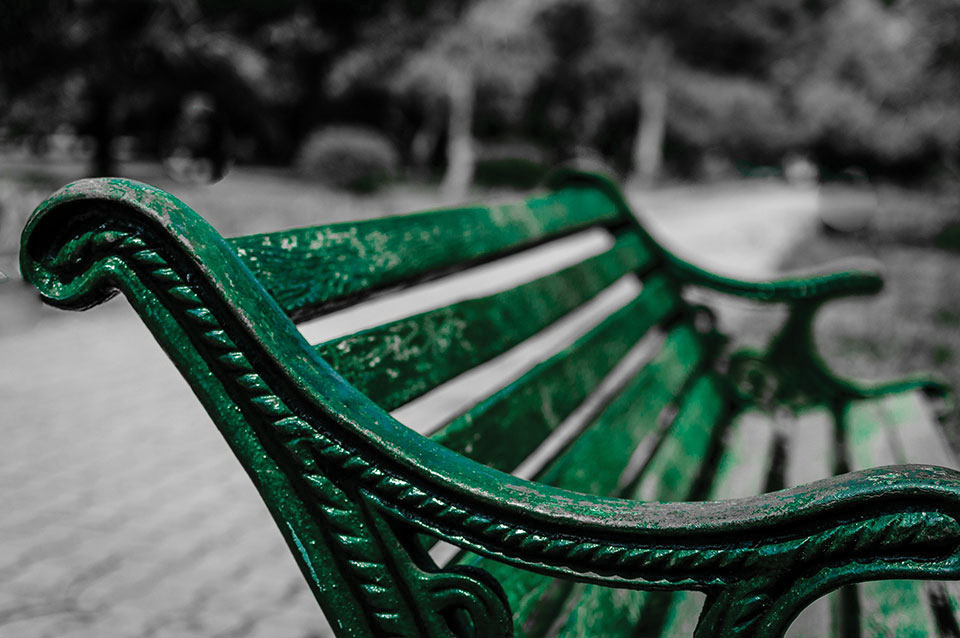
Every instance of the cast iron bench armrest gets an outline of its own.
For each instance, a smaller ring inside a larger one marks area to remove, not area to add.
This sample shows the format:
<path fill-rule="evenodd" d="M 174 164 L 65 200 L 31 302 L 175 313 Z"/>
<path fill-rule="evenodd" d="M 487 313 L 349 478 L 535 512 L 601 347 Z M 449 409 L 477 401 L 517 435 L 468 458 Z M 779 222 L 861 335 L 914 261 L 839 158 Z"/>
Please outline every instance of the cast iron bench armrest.
<path fill-rule="evenodd" d="M 883 278 L 879 271 L 868 267 L 839 269 L 827 267 L 817 272 L 767 281 L 747 281 L 729 277 L 708 271 L 671 254 L 668 259 L 669 267 L 682 282 L 757 301 L 775 303 L 794 303 L 804 301 L 823 301 L 838 297 L 875 294 L 883 288 Z"/>
<path fill-rule="evenodd" d="M 725 276 L 708 271 L 677 256 L 662 247 L 638 221 L 633 228 L 656 250 L 666 266 L 680 282 L 758 301 L 771 303 L 822 300 L 844 296 L 874 294 L 882 289 L 883 279 L 876 263 L 865 263 L 841 270 L 820 270 L 807 274 L 766 281 L 748 281 Z M 556 189 L 575 184 L 587 185 L 602 190 L 629 218 L 636 219 L 618 186 L 605 176 L 562 167 L 554 172 L 547 179 L 547 186 Z"/>
<path fill-rule="evenodd" d="M 491 557 L 537 571 L 588 581 L 642 589 L 699 589 L 709 594 L 699 633 L 779 635 L 803 606 L 824 592 L 855 580 L 904 577 L 960 578 L 960 474 L 941 468 L 905 465 L 850 474 L 791 490 L 741 500 L 706 503 L 645 503 L 589 496 L 525 481 L 480 465 L 412 432 L 346 382 L 320 358 L 219 234 L 181 202 L 163 191 L 127 180 L 89 180 L 67 186 L 38 209 L 25 230 L 21 270 L 52 304 L 86 309 L 122 289 L 203 402 L 262 494 L 319 600 L 342 618 L 381 631 L 404 618 L 403 598 L 392 599 L 384 591 L 405 591 L 409 600 L 428 600 L 437 617 L 420 618 L 423 627 L 444 631 L 443 609 L 467 610 L 479 635 L 509 634 L 513 627 L 498 584 L 480 570 L 462 567 L 443 569 L 432 563 L 414 539 L 417 529 Z M 351 572 L 348 577 L 361 583 L 376 574 L 369 587 L 351 587 L 341 571 Z M 375 611 L 390 602 L 396 609 Z"/>
<path fill-rule="evenodd" d="M 833 372 L 819 354 L 813 334 L 814 317 L 824 303 L 837 298 L 875 294 L 884 287 L 879 265 L 868 259 L 820 268 L 813 272 L 765 281 L 748 281 L 711 272 L 677 256 L 662 246 L 637 220 L 619 187 L 606 176 L 561 167 L 548 177 L 547 184 L 551 189 L 580 184 L 600 189 L 632 221 L 632 229 L 640 235 L 679 285 L 700 287 L 763 303 L 785 303 L 789 308 L 787 322 L 764 351 L 745 349 L 735 354 L 733 366 L 756 368 L 770 388 L 751 387 L 744 391 L 744 398 L 754 402 L 775 401 L 804 405 L 870 398 L 916 389 L 945 400 L 944 410 L 952 409 L 953 401 L 951 390 L 943 378 L 934 374 L 915 374 L 891 381 L 861 382 L 843 378 Z M 732 376 L 746 378 L 750 371 L 738 371 Z M 771 379 L 777 387 L 770 386 Z"/>

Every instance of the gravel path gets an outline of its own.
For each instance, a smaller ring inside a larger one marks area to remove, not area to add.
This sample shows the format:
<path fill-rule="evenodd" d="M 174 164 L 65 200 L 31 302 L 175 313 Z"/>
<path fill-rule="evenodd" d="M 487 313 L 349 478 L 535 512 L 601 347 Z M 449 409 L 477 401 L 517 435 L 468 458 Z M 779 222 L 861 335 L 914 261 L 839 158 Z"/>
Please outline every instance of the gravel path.
<path fill-rule="evenodd" d="M 14 638 L 113 636 L 125 637 L 204 636 L 303 638 L 329 635 L 325 622 L 259 497 L 191 392 L 127 304 L 119 300 L 87 313 L 66 313 L 39 306 L 31 292 L 17 280 L 0 285 L 0 425 L 3 432 L 0 459 L 0 636 Z M 813 194 L 774 184 L 764 184 L 749 193 L 742 188 L 680 189 L 632 197 L 645 209 L 656 234 L 690 258 L 738 275 L 757 276 L 772 272 L 783 250 L 813 223 Z"/>

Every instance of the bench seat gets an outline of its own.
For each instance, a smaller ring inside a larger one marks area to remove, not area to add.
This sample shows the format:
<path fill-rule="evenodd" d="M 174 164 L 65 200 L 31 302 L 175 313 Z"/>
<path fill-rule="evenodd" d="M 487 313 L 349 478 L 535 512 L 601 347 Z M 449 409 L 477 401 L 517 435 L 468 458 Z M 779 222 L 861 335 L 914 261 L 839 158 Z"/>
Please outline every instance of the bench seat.
<path fill-rule="evenodd" d="M 765 491 L 772 485 L 792 487 L 833 476 L 842 468 L 854 470 L 894 464 L 930 464 L 954 468 L 958 465 L 929 406 L 927 398 L 915 391 L 851 403 L 839 417 L 823 406 L 810 409 L 790 420 L 786 429 L 772 417 L 754 412 L 742 413 L 732 424 L 727 443 L 707 499 L 737 498 Z M 832 592 L 814 602 L 797 619 L 785 634 L 790 638 L 808 638 L 836 636 L 956 636 L 958 623 L 955 582 L 885 580 L 865 583 L 837 592 Z M 675 636 L 692 635 L 704 596 L 684 591 L 673 595 L 661 632 L 646 635 Z M 778 441 L 784 446 L 781 464 L 769 464 Z M 843 442 L 837 445 L 838 434 Z"/>
<path fill-rule="evenodd" d="M 926 375 L 871 386 L 834 375 L 816 352 L 811 329 L 817 310 L 830 299 L 879 291 L 881 278 L 867 269 L 853 269 L 764 282 L 739 281 L 708 272 L 674 256 L 647 232 L 610 179 L 561 169 L 542 193 L 518 203 L 480 205 L 225 239 L 178 199 L 153 187 L 121 179 L 86 180 L 67 186 L 40 206 L 24 230 L 20 269 L 51 305 L 84 310 L 122 290 L 189 383 L 254 482 L 336 633 L 343 636 L 655 636 L 904 635 L 949 635 L 956 630 L 960 571 L 960 476 L 927 400 L 947 393 L 942 383 Z M 787 307 L 786 320 L 763 349 L 736 347 L 711 306 L 689 293 L 699 290 Z M 308 334 L 339 319 L 338 329 L 308 341 Z"/>

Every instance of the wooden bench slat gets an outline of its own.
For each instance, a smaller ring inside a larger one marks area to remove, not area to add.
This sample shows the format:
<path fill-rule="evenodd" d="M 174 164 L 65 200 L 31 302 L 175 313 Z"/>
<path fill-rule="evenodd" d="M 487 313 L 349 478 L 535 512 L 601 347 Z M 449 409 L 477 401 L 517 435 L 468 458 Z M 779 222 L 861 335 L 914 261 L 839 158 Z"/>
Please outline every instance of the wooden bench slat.
<path fill-rule="evenodd" d="M 889 419 L 883 404 L 889 399 L 885 398 L 851 402 L 843 409 L 842 422 L 847 446 L 849 467 L 854 471 L 882 465 L 896 464 L 899 459 L 894 444 L 893 424 Z"/>
<path fill-rule="evenodd" d="M 700 378 L 684 398 L 673 426 L 648 467 L 644 470 L 642 479 L 630 498 L 646 501 L 673 501 L 687 499 L 700 466 L 706 458 L 710 436 L 713 430 L 720 422 L 728 406 L 719 382 L 711 376 Z"/>
<path fill-rule="evenodd" d="M 827 407 L 819 407 L 801 412 L 790 424 L 786 434 L 786 454 L 784 472 L 784 487 L 794 487 L 833 476 L 835 472 L 837 450 L 835 430 L 835 419 L 833 414 Z"/>
<path fill-rule="evenodd" d="M 536 478 L 540 482 L 595 494 L 614 495 L 620 485 L 621 472 L 643 439 L 658 434 L 661 412 L 674 401 L 700 363 L 702 353 L 698 334 L 688 325 L 679 325 L 672 330 L 665 339 L 660 353 L 638 373 L 571 445 Z M 473 564 L 481 565 L 499 580 L 504 588 L 514 614 L 515 627 L 520 634 L 538 633 L 551 624 L 572 587 L 572 583 L 498 563 L 474 559 Z"/>
<path fill-rule="evenodd" d="M 784 485 L 788 488 L 827 478 L 833 475 L 836 464 L 836 449 L 835 420 L 833 414 L 826 407 L 818 407 L 799 414 L 786 433 L 786 454 L 784 476 Z M 816 600 L 800 613 L 784 635 L 788 638 L 815 638 L 839 636 L 840 628 L 840 594 L 834 591 Z"/>
<path fill-rule="evenodd" d="M 593 392 L 627 352 L 656 324 L 666 319 L 677 306 L 678 297 L 673 289 L 661 278 L 651 278 L 638 296 L 575 342 L 486 399 L 435 433 L 432 438 L 450 448 L 477 461 L 504 471 L 512 471 Z"/>
<path fill-rule="evenodd" d="M 842 614 L 841 603 L 842 599 L 839 591 L 834 591 L 817 599 L 801 612 L 784 634 L 786 638 L 840 638 L 842 634 L 841 614 Z"/>
<path fill-rule="evenodd" d="M 907 635 L 928 636 L 938 635 L 937 625 L 930 606 L 926 589 L 922 581 L 896 580 L 884 580 L 857 584 L 860 607 L 861 636 Z M 896 449 L 899 445 L 895 432 L 899 419 L 906 417 L 902 408 L 902 397 L 894 395 L 882 399 L 859 401 L 848 404 L 843 413 L 843 426 L 846 436 L 850 470 L 857 470 L 900 463 L 903 454 Z M 895 409 L 887 409 L 888 404 Z"/>
<path fill-rule="evenodd" d="M 924 397 L 918 391 L 891 396 L 883 405 L 890 421 L 896 424 L 893 431 L 898 444 L 895 449 L 900 455 L 900 462 L 905 463 L 928 464 L 957 469 L 958 463 L 951 447 Z"/>
<path fill-rule="evenodd" d="M 559 458 L 547 466 L 537 480 L 557 487 L 593 494 L 617 494 L 625 466 L 642 440 L 656 431 L 661 413 L 681 392 L 692 370 L 699 364 L 702 353 L 696 333 L 685 328 L 672 331 L 665 341 L 662 353 L 625 386 L 621 392 Z"/>
<path fill-rule="evenodd" d="M 291 318 L 298 321 L 314 316 L 370 291 L 399 284 L 513 252 L 536 243 L 595 225 L 609 225 L 621 220 L 621 214 L 612 200 L 598 190 L 587 188 L 570 188 L 519 203 L 449 209 L 356 222 L 341 223 L 239 237 L 228 240 L 240 258 Z"/>
<path fill-rule="evenodd" d="M 663 628 L 660 634 L 663 638 L 669 638 L 690 637 L 694 634 L 706 597 L 704 593 L 697 591 L 683 591 L 674 594 L 666 614 Z"/>
<path fill-rule="evenodd" d="M 775 440 L 775 425 L 769 416 L 756 411 L 748 411 L 736 416 L 725 436 L 725 448 L 719 462 L 708 497 L 711 501 L 746 497 L 762 493 L 768 478 Z M 705 598 L 704 593 L 693 591 L 683 591 L 672 594 L 661 634 L 664 638 L 693 635 Z"/>
<path fill-rule="evenodd" d="M 864 638 L 874 638 L 880 636 L 938 636 L 939 631 L 931 609 L 926 585 L 923 581 L 899 580 L 886 580 L 861 583 L 857 585 L 860 603 L 860 635 Z"/>
<path fill-rule="evenodd" d="M 762 493 L 766 485 L 772 460 L 776 427 L 771 417 L 758 411 L 750 410 L 737 416 L 724 438 L 724 451 L 718 463 L 712 486 L 707 496 L 708 500 L 722 500 L 748 497 Z"/>
<path fill-rule="evenodd" d="M 955 623 L 960 627 L 960 582 L 956 581 L 944 581 L 942 582 L 927 583 L 928 588 L 932 591 L 933 595 L 939 597 L 944 605 L 946 613 L 953 618 Z"/>
<path fill-rule="evenodd" d="M 957 460 L 942 430 L 924 397 L 918 391 L 889 397 L 881 406 L 889 422 L 893 424 L 892 429 L 895 443 L 893 447 L 900 463 L 914 463 L 935 465 L 954 469 L 958 468 Z M 960 582 L 956 581 L 924 582 L 927 595 L 937 599 L 946 606 L 946 611 L 953 616 L 955 622 L 960 626 Z"/>
<path fill-rule="evenodd" d="M 655 501 L 674 501 L 688 498 L 708 449 L 714 431 L 724 420 L 728 407 L 721 388 L 712 376 L 701 376 L 692 386 L 682 400 L 681 406 L 673 423 L 651 460 L 644 469 L 638 484 L 630 496 L 638 500 Z M 649 592 L 588 585 L 558 635 L 564 637 L 587 636 L 629 636 L 634 634 L 644 606 L 653 595 Z"/>
<path fill-rule="evenodd" d="M 386 409 L 393 410 L 444 382 L 510 349 L 591 299 L 625 274 L 645 266 L 646 255 L 637 236 L 630 234 L 619 238 L 611 249 L 560 271 L 496 294 L 464 301 L 379 326 L 316 346 L 318 353 L 347 380 Z"/>

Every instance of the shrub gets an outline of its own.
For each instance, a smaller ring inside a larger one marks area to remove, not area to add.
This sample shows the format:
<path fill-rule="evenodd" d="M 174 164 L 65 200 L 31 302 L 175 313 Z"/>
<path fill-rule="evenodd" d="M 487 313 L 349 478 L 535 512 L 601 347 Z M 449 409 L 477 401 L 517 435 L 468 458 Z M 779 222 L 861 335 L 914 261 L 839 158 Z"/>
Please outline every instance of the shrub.
<path fill-rule="evenodd" d="M 398 162 L 397 153 L 390 141 L 382 134 L 372 129 L 350 126 L 332 126 L 311 133 L 299 152 L 296 163 L 301 173 L 336 188 L 364 193 L 373 192 L 395 176 Z"/>
<path fill-rule="evenodd" d="M 798 144 L 800 135 L 795 122 L 791 120 L 775 90 L 759 81 L 737 77 L 710 74 L 686 70 L 675 73 L 671 78 L 668 119 L 668 133 L 685 145 L 701 151 L 709 149 L 716 155 L 729 158 L 738 164 L 742 173 L 755 174 L 757 165 L 777 164 L 784 155 Z"/>
<path fill-rule="evenodd" d="M 541 182 L 549 169 L 542 164 L 525 158 L 498 158 L 481 160 L 477 162 L 474 179 L 475 183 L 482 186 L 507 187 L 524 190 L 532 188 Z"/>
<path fill-rule="evenodd" d="M 477 160 L 474 175 L 474 183 L 480 186 L 493 187 L 503 187 L 525 190 L 538 186 L 549 171 L 549 167 L 544 163 L 543 152 L 535 145 L 520 141 L 495 141 L 483 143 L 478 149 Z"/>

